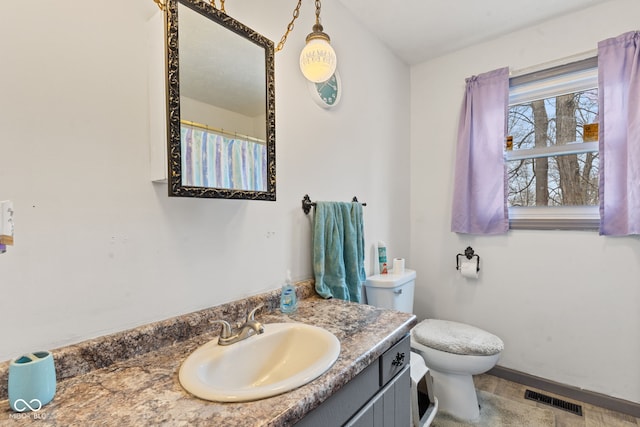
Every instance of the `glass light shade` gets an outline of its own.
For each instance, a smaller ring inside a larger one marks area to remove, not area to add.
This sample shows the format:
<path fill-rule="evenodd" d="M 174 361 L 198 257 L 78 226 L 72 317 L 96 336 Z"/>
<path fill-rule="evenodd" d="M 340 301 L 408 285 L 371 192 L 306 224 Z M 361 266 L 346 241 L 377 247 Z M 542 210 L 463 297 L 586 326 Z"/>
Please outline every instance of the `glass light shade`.
<path fill-rule="evenodd" d="M 307 79 L 313 82 L 318 83 L 327 81 L 335 72 L 337 63 L 337 58 L 335 52 L 329 43 L 323 38 L 310 38 L 300 54 L 300 67 L 303 74 Z"/>

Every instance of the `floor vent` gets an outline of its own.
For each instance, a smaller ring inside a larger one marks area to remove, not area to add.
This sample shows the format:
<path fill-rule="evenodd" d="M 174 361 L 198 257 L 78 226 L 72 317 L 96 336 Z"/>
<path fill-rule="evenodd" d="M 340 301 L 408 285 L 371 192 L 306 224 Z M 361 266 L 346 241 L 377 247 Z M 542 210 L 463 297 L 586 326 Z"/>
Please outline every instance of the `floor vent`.
<path fill-rule="evenodd" d="M 564 400 L 545 395 L 531 390 L 525 390 L 525 399 L 536 401 L 557 408 L 570 412 L 576 415 L 582 416 L 582 409 L 581 405 L 576 404 L 565 401 Z"/>

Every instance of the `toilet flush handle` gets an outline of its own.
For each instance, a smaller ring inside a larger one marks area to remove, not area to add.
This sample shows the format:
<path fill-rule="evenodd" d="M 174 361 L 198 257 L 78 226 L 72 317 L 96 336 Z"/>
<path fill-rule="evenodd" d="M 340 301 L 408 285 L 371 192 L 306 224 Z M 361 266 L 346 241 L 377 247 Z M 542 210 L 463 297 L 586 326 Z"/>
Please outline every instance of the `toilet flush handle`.
<path fill-rule="evenodd" d="M 403 293 L 403 290 L 401 289 L 397 289 L 399 290 L 394 290 L 394 294 L 399 295 Z"/>

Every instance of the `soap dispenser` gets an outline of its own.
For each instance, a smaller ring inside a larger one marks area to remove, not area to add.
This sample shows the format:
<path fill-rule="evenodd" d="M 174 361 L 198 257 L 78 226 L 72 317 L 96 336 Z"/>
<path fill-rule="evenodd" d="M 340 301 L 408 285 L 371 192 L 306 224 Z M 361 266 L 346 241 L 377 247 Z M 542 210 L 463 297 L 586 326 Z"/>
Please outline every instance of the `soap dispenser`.
<path fill-rule="evenodd" d="M 292 283 L 290 271 L 288 269 L 286 278 L 285 283 L 282 288 L 281 299 L 281 304 L 280 308 L 282 313 L 290 314 L 295 312 L 297 308 L 297 298 L 295 288 Z"/>

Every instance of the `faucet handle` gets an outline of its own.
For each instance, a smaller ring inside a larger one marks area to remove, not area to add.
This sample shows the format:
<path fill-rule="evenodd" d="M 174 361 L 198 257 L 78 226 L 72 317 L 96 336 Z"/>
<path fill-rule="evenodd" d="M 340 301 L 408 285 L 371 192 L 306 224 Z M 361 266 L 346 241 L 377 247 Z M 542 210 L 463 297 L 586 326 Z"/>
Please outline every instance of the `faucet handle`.
<path fill-rule="evenodd" d="M 214 324 L 218 323 L 222 325 L 222 329 L 221 331 L 220 338 L 226 339 L 231 337 L 231 333 L 232 329 L 230 324 L 226 321 L 224 320 L 213 320 L 209 322 L 213 324 Z"/>
<path fill-rule="evenodd" d="M 255 319 L 255 315 L 258 310 L 264 307 L 264 304 L 261 304 L 259 305 L 250 311 L 247 317 L 247 322 L 250 321 L 254 321 Z"/>

